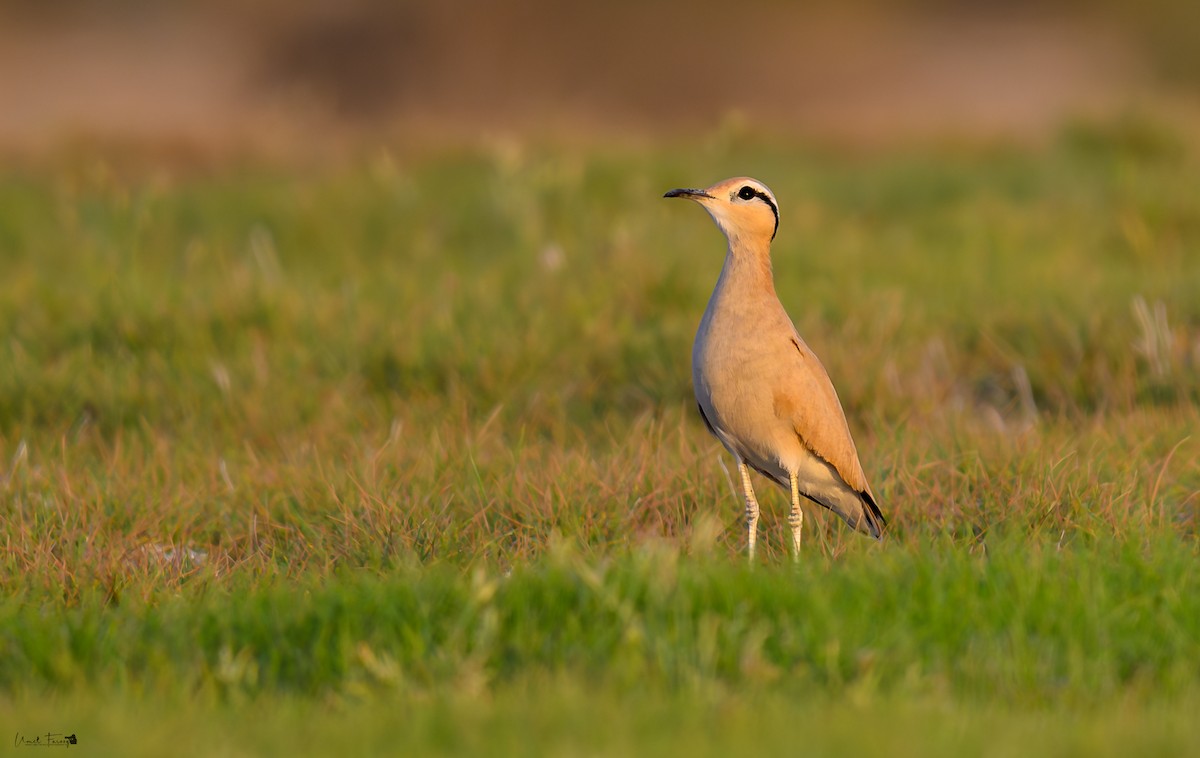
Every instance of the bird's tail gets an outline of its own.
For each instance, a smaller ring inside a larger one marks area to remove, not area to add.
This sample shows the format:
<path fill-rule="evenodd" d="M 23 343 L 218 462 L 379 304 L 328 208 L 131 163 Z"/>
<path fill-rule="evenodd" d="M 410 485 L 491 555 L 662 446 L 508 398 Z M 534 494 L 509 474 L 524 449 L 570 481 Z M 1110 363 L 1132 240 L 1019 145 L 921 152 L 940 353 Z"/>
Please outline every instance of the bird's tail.
<path fill-rule="evenodd" d="M 838 515 L 850 526 L 859 532 L 879 540 L 882 536 L 886 521 L 870 493 L 854 491 L 848 487 L 829 498 L 827 503 L 824 499 L 810 498 Z"/>
<path fill-rule="evenodd" d="M 886 521 L 870 493 L 853 490 L 847 486 L 835 492 L 826 492 L 818 495 L 806 494 L 810 499 L 841 517 L 846 523 L 857 531 L 878 540 L 882 538 L 883 531 L 886 526 Z"/>
<path fill-rule="evenodd" d="M 859 492 L 847 487 L 838 493 L 806 494 L 805 497 L 817 504 L 837 514 L 842 520 L 861 533 L 879 540 L 883 539 L 883 529 L 888 523 L 869 492 Z"/>

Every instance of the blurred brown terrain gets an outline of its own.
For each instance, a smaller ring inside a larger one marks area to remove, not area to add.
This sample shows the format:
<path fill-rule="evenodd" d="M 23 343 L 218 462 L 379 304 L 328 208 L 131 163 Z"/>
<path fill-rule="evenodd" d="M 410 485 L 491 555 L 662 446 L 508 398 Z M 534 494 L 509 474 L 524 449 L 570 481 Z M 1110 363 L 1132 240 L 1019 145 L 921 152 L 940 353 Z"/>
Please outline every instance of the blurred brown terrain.
<path fill-rule="evenodd" d="M 857 4 L 684 2 L 662 1 L 571 4 L 547 0 L 408 2 L 153 2 L 142 0 L 111 2 L 0 0 L 0 151 L 32 153 L 83 140 L 293 153 L 380 135 L 459 140 L 488 134 L 609 136 L 707 132 L 730 121 L 774 135 L 792 134 L 855 143 L 885 143 L 914 138 L 1040 138 L 1067 121 L 1145 109 L 1190 119 L 1200 99 L 1200 60 L 1187 29 L 1200 29 L 1200 4 L 1190 0 L 1155 0 L 1133 7 L 1071 3 L 941 3 Z"/>

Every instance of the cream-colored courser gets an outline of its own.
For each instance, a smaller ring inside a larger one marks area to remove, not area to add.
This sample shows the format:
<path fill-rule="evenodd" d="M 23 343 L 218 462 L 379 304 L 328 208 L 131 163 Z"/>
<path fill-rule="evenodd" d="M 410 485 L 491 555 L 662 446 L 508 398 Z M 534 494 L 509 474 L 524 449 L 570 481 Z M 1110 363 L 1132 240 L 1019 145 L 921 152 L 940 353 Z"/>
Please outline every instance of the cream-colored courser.
<path fill-rule="evenodd" d="M 673 189 L 664 196 L 691 199 L 705 208 L 729 241 L 724 265 L 697 332 L 692 355 L 694 392 L 707 427 L 736 458 L 745 494 L 749 557 L 754 557 L 759 509 L 750 478 L 750 467 L 790 492 L 794 558 L 799 555 L 803 518 L 801 495 L 836 513 L 857 530 L 879 539 L 885 522 L 871 492 L 835 390 L 825 368 L 797 332 L 776 294 L 769 251 L 778 226 L 778 204 L 768 187 L 753 179 L 739 176 L 704 189 Z"/>

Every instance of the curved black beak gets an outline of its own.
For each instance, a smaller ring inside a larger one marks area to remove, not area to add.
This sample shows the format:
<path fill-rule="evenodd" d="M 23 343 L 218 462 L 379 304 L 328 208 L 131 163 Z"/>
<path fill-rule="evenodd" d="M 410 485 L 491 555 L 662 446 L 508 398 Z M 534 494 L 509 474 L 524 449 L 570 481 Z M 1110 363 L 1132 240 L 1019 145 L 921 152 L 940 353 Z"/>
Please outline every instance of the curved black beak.
<path fill-rule="evenodd" d="M 690 199 L 699 198 L 703 198 L 712 199 L 712 196 L 708 194 L 704 189 L 680 188 L 678 189 L 673 189 L 665 193 L 663 197 L 668 198 L 682 197 Z"/>

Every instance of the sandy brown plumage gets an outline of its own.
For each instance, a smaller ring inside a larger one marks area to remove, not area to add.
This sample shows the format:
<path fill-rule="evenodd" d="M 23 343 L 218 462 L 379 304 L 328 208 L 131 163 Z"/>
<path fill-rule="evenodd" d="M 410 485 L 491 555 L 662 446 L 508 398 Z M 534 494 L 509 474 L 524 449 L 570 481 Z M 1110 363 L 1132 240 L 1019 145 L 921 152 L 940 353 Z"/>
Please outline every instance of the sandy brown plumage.
<path fill-rule="evenodd" d="M 758 181 L 740 176 L 702 190 L 671 190 L 666 197 L 685 197 L 703 205 L 730 242 L 722 271 L 699 327 L 693 349 L 693 376 L 696 398 L 706 424 L 737 459 L 745 494 L 749 552 L 753 557 L 759 508 L 747 468 L 752 468 L 792 493 L 793 551 L 798 554 L 803 517 L 798 498 L 804 496 L 836 513 L 857 530 L 878 538 L 885 523 L 872 494 L 834 386 L 822 364 L 796 330 L 776 294 L 770 262 L 770 244 L 778 227 L 778 208 L 772 192 Z"/>

